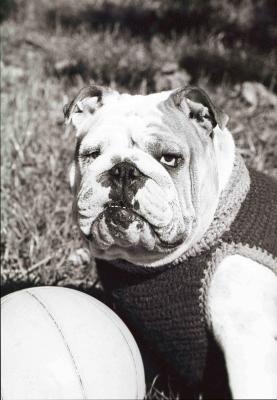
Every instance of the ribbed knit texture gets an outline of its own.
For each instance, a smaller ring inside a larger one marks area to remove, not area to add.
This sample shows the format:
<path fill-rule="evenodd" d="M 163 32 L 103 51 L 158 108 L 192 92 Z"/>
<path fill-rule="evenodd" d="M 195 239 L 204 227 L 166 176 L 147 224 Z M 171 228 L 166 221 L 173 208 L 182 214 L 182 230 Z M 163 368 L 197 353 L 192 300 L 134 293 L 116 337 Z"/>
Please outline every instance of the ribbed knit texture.
<path fill-rule="evenodd" d="M 170 265 L 162 268 L 152 268 L 150 273 L 145 273 L 145 267 L 141 268 L 141 274 L 136 266 L 135 270 L 127 263 L 112 265 L 102 260 L 97 261 L 98 269 L 103 285 L 111 294 L 117 311 L 132 329 L 140 334 L 164 359 L 182 378 L 186 384 L 196 388 L 200 388 L 207 368 L 207 353 L 210 361 L 209 316 L 206 303 L 208 289 L 214 272 L 219 262 L 228 254 L 241 254 L 250 257 L 277 272 L 277 184 L 270 178 L 258 172 L 250 171 L 250 188 L 247 193 L 243 194 L 243 179 L 247 176 L 242 173 L 241 185 L 237 183 L 233 173 L 232 184 L 228 186 L 221 198 L 225 203 L 220 205 L 213 221 L 204 238 L 189 252 Z M 245 168 L 241 160 L 236 165 L 240 167 L 235 173 L 236 177 L 240 176 L 241 169 Z M 229 205 L 226 210 L 226 201 L 229 197 Z"/>

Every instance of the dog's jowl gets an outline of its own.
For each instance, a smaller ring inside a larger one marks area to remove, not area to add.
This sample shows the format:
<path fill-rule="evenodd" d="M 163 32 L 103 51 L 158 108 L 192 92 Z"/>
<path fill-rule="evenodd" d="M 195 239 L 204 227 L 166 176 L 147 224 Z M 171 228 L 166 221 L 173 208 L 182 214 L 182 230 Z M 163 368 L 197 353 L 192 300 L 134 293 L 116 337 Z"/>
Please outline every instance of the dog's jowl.
<path fill-rule="evenodd" d="M 148 343 L 181 378 L 186 386 L 196 392 L 205 391 L 205 379 L 207 371 L 220 370 L 215 362 L 225 363 L 231 392 L 234 398 L 277 398 L 277 182 L 261 173 L 247 169 L 226 126 L 228 121 L 227 115 L 218 109 L 203 90 L 189 86 L 173 91 L 166 91 L 145 96 L 122 94 L 107 88 L 91 86 L 82 90 L 65 110 L 66 119 L 76 134 L 76 151 L 70 174 L 70 180 L 74 195 L 74 213 L 82 235 L 97 263 L 98 271 L 103 284 L 112 297 L 117 310 L 132 328 Z M 223 355 L 222 359 L 215 354 L 219 347 Z"/>

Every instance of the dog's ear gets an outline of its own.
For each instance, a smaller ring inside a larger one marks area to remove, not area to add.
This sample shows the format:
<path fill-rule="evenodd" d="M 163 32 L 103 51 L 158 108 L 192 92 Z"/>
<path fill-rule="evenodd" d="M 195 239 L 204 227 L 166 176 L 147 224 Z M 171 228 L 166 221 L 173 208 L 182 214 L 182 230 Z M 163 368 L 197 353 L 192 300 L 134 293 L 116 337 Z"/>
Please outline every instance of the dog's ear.
<path fill-rule="evenodd" d="M 218 125 L 221 130 L 225 128 L 229 119 L 229 118 L 226 114 L 216 107 L 207 94 L 203 89 L 197 87 L 191 86 L 184 86 L 186 87 L 177 90 L 173 92 L 171 96 L 173 100 L 175 105 L 185 111 L 188 117 L 198 122 L 202 127 L 207 129 L 212 128 L 212 130 Z"/>
<path fill-rule="evenodd" d="M 64 116 L 67 124 L 71 122 L 73 126 L 77 129 L 81 126 L 87 116 L 92 115 L 92 114 L 104 104 L 104 100 L 106 96 L 117 93 L 109 88 L 103 87 L 96 85 L 93 85 L 82 88 L 72 101 L 68 104 L 63 107 Z"/>

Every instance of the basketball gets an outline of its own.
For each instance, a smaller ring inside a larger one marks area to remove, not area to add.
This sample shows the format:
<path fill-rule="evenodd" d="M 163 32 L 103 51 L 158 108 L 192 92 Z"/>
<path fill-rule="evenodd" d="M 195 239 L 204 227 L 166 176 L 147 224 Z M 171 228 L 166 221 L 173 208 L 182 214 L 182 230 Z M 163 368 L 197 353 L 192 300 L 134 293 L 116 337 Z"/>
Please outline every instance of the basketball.
<path fill-rule="evenodd" d="M 22 399 L 26 400 L 33 399 L 40 400 L 53 399 L 58 400 L 67 399 L 142 399 L 145 394 L 144 368 L 138 347 L 132 335 L 126 326 L 116 314 L 104 304 L 92 297 L 76 290 L 59 287 L 38 287 L 22 290 L 9 294 L 1 299 L 1 395 L 3 400 Z"/>

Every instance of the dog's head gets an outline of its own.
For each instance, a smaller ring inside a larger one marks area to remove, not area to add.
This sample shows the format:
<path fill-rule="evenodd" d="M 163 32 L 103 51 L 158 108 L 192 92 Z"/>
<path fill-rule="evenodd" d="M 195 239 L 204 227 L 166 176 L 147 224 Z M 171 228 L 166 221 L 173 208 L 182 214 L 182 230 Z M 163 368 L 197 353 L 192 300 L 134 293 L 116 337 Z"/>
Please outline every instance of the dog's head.
<path fill-rule="evenodd" d="M 89 243 L 92 252 L 97 258 L 114 259 L 124 259 L 136 264 L 156 265 L 183 251 L 200 238 L 210 224 L 216 208 L 221 188 L 218 160 L 215 147 L 216 136 L 224 135 L 224 130 L 228 117 L 217 109 L 204 91 L 195 87 L 187 87 L 178 90 L 158 93 L 145 96 L 121 94 L 113 90 L 96 86 L 90 86 L 82 90 L 64 111 L 68 123 L 74 127 L 77 139 L 74 162 L 71 169 L 70 178 L 74 194 L 74 210 L 80 230 Z"/>

